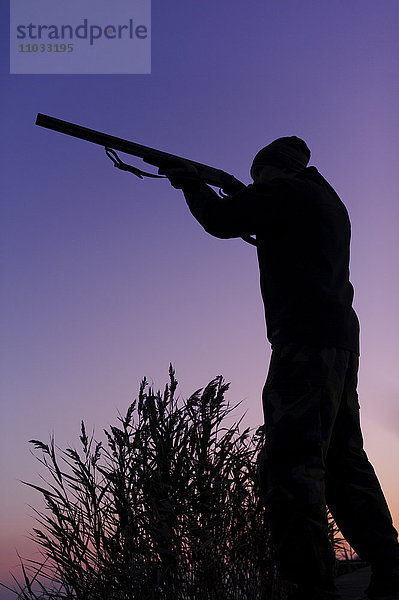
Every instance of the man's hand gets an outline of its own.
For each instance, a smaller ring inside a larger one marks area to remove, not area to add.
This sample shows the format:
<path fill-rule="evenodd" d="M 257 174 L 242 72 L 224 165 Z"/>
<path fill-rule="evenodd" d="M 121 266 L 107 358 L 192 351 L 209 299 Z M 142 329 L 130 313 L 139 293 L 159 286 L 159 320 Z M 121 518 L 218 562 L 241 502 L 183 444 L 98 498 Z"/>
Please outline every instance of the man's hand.
<path fill-rule="evenodd" d="M 158 169 L 158 173 L 161 175 L 165 175 L 169 180 L 172 186 L 176 189 L 181 189 L 186 186 L 201 181 L 197 170 L 190 162 L 183 160 L 177 160 L 169 165 L 167 164 Z"/>
<path fill-rule="evenodd" d="M 233 195 L 244 190 L 247 186 L 237 179 L 232 175 L 226 173 L 221 182 L 221 188 L 225 194 Z"/>

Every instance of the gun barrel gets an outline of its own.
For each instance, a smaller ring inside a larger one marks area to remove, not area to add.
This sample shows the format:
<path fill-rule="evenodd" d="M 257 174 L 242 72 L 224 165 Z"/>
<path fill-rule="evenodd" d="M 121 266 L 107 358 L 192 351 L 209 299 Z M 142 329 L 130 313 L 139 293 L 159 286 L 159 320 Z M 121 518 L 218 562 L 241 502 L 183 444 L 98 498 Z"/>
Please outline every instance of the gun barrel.
<path fill-rule="evenodd" d="M 211 185 L 222 187 L 223 183 L 228 175 L 225 171 L 188 159 L 155 149 L 85 127 L 50 116 L 38 113 L 36 120 L 37 125 L 65 134 L 126 153 L 135 156 L 142 158 L 146 163 L 161 167 L 163 162 L 177 160 L 185 160 L 194 165 L 205 182 Z"/>

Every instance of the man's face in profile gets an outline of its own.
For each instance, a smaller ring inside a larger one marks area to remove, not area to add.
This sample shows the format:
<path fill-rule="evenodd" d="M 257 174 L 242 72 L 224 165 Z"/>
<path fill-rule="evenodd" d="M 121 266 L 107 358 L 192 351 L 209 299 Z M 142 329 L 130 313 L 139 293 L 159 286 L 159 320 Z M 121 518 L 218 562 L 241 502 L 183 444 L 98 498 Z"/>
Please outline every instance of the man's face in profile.
<path fill-rule="evenodd" d="M 297 171 L 293 171 L 284 167 L 277 167 L 273 165 L 256 165 L 251 168 L 251 176 L 255 183 L 269 183 L 275 179 L 279 178 L 290 179 L 296 175 L 297 175 Z"/>
<path fill-rule="evenodd" d="M 278 167 L 270 165 L 256 165 L 251 168 L 250 174 L 253 179 L 254 183 L 262 184 L 263 183 L 268 183 L 274 179 L 279 178 L 289 178 L 295 175 L 295 172 L 291 171 L 288 169 L 282 167 Z"/>

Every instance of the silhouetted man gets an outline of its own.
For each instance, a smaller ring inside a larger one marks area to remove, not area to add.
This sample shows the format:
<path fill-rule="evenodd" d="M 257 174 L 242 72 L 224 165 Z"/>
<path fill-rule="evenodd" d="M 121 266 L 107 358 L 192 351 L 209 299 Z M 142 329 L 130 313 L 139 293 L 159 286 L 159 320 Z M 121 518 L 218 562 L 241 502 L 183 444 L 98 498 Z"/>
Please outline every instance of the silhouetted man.
<path fill-rule="evenodd" d="M 349 280 L 350 221 L 345 207 L 333 189 L 314 167 L 307 167 L 311 153 L 304 141 L 294 136 L 277 139 L 255 155 L 251 170 L 254 183 L 223 199 L 199 179 L 193 166 L 182 162 L 179 169 L 159 170 L 168 176 L 173 186 L 182 189 L 191 212 L 207 232 L 220 239 L 256 235 L 261 290 L 264 303 L 268 338 L 272 346 L 271 360 L 263 394 L 266 441 L 259 457 L 259 480 L 282 575 L 289 581 L 299 585 L 293 597 L 306 600 L 323 600 L 340 598 L 333 581 L 334 553 L 328 539 L 326 503 L 345 537 L 361 558 L 372 565 L 372 578 L 367 593 L 370 598 L 399 598 L 399 553 L 398 536 L 378 480 L 364 450 L 359 417 L 359 406 L 356 388 L 359 356 L 359 323 L 352 306 L 353 288 Z"/>

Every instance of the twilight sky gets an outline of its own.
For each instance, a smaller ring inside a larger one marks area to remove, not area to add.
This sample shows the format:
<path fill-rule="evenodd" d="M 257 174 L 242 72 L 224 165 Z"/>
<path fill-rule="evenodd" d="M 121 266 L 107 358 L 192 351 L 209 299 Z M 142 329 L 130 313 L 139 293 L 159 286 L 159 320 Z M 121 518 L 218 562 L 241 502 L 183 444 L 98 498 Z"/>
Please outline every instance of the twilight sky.
<path fill-rule="evenodd" d="M 139 180 L 114 168 L 101 148 L 33 125 L 38 111 L 222 168 L 248 184 L 251 159 L 259 149 L 277 137 L 294 134 L 305 139 L 312 152 L 311 162 L 331 183 L 347 206 L 352 223 L 351 280 L 355 289 L 355 307 L 361 323 L 360 404 L 366 451 L 378 474 L 397 528 L 399 524 L 399 394 L 398 371 L 399 345 L 399 260 L 397 168 L 398 164 L 399 44 L 398 38 L 399 4 L 396 0 L 295 0 L 239 2 L 182 2 L 152 3 L 152 75 L 9 75 L 8 7 L 1 3 L 1 130 L 2 134 L 1 271 L 1 502 L 0 581 L 10 581 L 9 570 L 19 577 L 17 550 L 24 556 L 35 556 L 35 547 L 25 538 L 34 524 L 31 507 L 41 507 L 41 497 L 18 481 L 39 482 L 40 466 L 30 453 L 29 438 L 47 442 L 52 431 L 60 448 L 77 445 L 81 418 L 99 437 L 136 396 L 143 375 L 158 389 L 165 386 L 170 361 L 175 367 L 181 395 L 185 397 L 220 374 L 232 384 L 228 397 L 231 404 L 243 400 L 235 416 L 247 411 L 242 426 L 257 427 L 263 423 L 260 397 L 270 358 L 260 294 L 256 250 L 240 240 L 220 240 L 207 235 L 191 215 L 181 194 L 164 181 Z"/>

